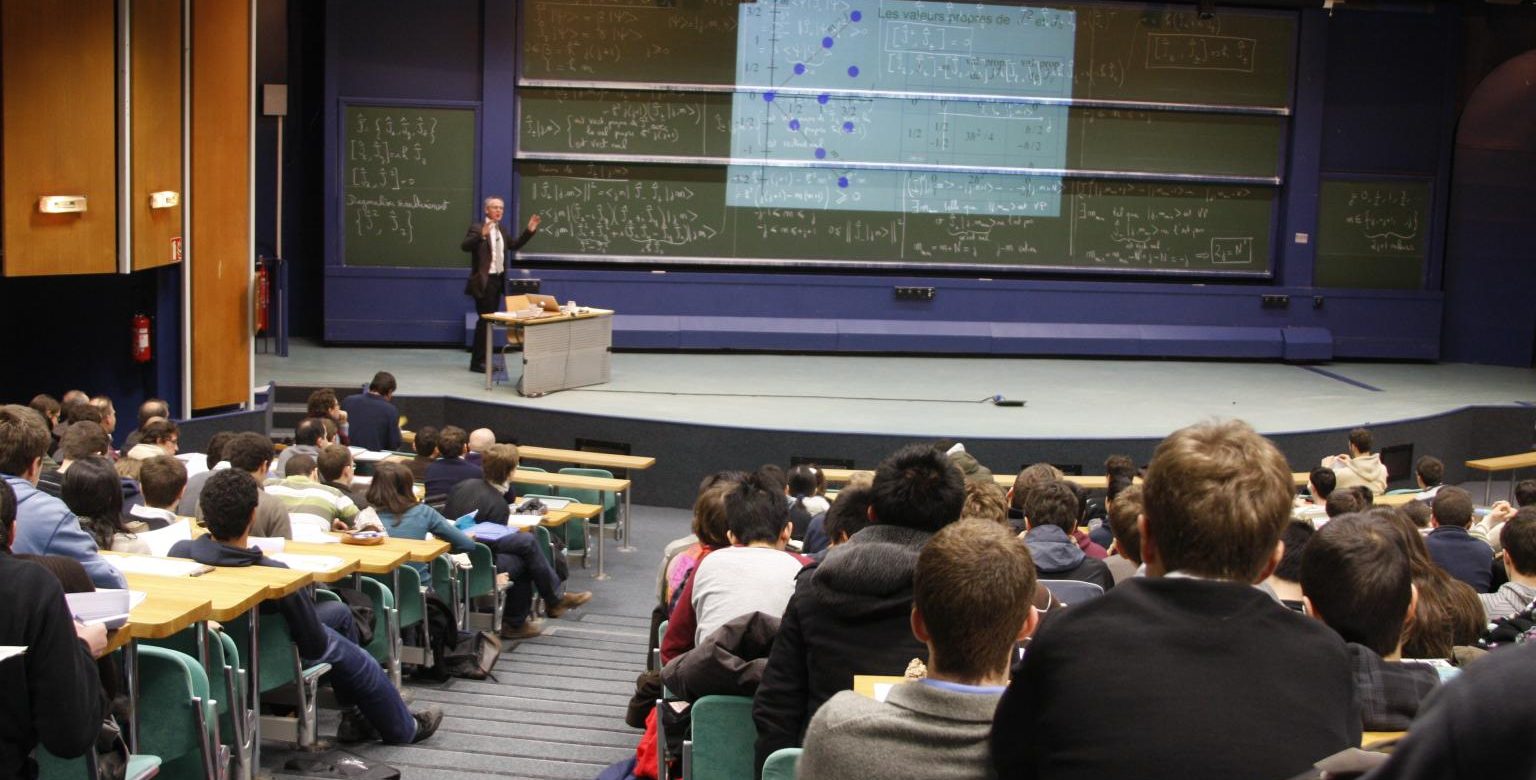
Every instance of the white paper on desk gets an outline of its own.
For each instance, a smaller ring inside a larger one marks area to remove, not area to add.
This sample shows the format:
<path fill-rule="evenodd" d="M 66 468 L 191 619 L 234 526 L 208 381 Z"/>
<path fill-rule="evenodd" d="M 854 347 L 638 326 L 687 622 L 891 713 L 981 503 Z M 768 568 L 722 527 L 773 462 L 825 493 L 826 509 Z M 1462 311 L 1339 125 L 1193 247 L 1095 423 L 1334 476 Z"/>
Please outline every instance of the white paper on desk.
<path fill-rule="evenodd" d="M 540 514 L 511 514 L 508 519 L 507 526 L 526 529 L 539 525 L 543 518 Z"/>
<path fill-rule="evenodd" d="M 372 476 L 368 475 L 360 476 L 354 475 L 351 482 L 351 486 L 355 488 L 365 488 L 371 486 Z"/>
<path fill-rule="evenodd" d="M 0 646 L 0 662 L 23 655 L 27 650 L 27 646 Z"/>
<path fill-rule="evenodd" d="M 308 525 L 296 524 L 291 527 L 293 541 L 306 543 L 327 544 L 340 543 L 340 539 L 329 532 L 329 528 L 320 528 Z M 279 548 L 277 552 L 283 552 Z"/>
<path fill-rule="evenodd" d="M 269 557 L 285 564 L 291 569 L 314 572 L 335 570 L 344 565 L 343 559 L 334 556 L 287 553 L 270 554 Z"/>
<path fill-rule="evenodd" d="M 158 530 L 142 532 L 135 535 L 138 540 L 148 545 L 151 555 L 158 557 L 165 557 L 175 542 L 192 539 L 190 521 L 178 521 Z"/>
<path fill-rule="evenodd" d="M 175 457 L 184 463 L 189 477 L 202 472 L 209 470 L 209 465 L 207 461 L 206 453 L 189 452 L 187 453 L 178 453 Z"/>
<path fill-rule="evenodd" d="M 359 462 L 379 462 L 391 457 L 395 453 L 387 451 L 379 451 L 365 450 L 359 453 L 354 453 L 354 461 Z"/>
<path fill-rule="evenodd" d="M 349 446 L 348 448 L 353 458 L 355 459 L 360 455 L 369 451 L 367 448 L 356 446 Z"/>
<path fill-rule="evenodd" d="M 114 589 L 102 589 L 96 591 L 66 594 L 66 600 L 74 617 L 82 622 L 89 624 L 102 624 L 111 629 L 118 628 L 126 622 L 132 609 L 142 602 L 147 596 L 145 592 Z"/>
<path fill-rule="evenodd" d="M 574 499 L 566 498 L 547 497 L 538 499 L 526 498 L 514 507 L 514 511 L 524 506 L 529 502 L 535 500 L 539 501 L 545 508 L 552 510 L 556 510 L 563 509 L 574 503 Z"/>
<path fill-rule="evenodd" d="M 252 547 L 258 547 L 266 556 L 271 557 L 282 553 L 285 547 L 286 539 L 279 537 L 249 537 L 248 541 Z"/>
<path fill-rule="evenodd" d="M 103 552 L 101 557 L 123 574 L 137 574 L 179 577 L 196 576 L 212 569 L 191 559 L 171 558 L 160 558 L 149 556 L 115 554 Z"/>
<path fill-rule="evenodd" d="M 873 686 L 874 697 L 877 702 L 885 702 L 891 690 L 896 685 L 893 683 L 875 683 Z"/>

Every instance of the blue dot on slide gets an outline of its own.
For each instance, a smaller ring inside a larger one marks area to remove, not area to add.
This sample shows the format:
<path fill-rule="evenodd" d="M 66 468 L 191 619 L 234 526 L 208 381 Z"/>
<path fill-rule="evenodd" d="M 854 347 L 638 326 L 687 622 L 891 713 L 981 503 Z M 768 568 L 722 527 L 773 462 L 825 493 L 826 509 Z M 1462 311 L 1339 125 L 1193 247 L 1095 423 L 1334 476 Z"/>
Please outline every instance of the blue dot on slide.
<path fill-rule="evenodd" d="M 861 11 L 857 10 L 853 10 L 850 14 L 850 20 L 854 22 L 858 22 L 862 20 L 862 15 Z"/>
<path fill-rule="evenodd" d="M 797 75 L 803 75 L 806 71 L 806 67 L 804 63 L 798 63 L 794 65 L 793 72 Z"/>
<path fill-rule="evenodd" d="M 768 92 L 763 94 L 763 98 L 765 102 L 772 102 L 775 98 L 775 92 Z"/>
<path fill-rule="evenodd" d="M 856 78 L 859 74 L 859 68 L 856 66 L 849 66 L 847 71 L 849 76 Z"/>
<path fill-rule="evenodd" d="M 828 103 L 830 98 L 829 94 L 824 93 L 817 96 L 818 103 L 824 105 Z"/>
<path fill-rule="evenodd" d="M 845 133 L 849 133 L 853 132 L 854 128 L 854 123 L 850 121 L 843 122 L 842 128 Z"/>
<path fill-rule="evenodd" d="M 823 48 L 828 49 L 832 48 L 834 44 L 834 40 L 831 36 L 823 38 L 821 43 Z"/>
<path fill-rule="evenodd" d="M 800 123 L 798 119 L 791 119 L 788 124 L 789 129 L 797 132 L 800 128 Z"/>
<path fill-rule="evenodd" d="M 815 157 L 818 159 L 824 159 L 826 156 L 826 150 L 823 148 L 817 148 L 814 153 Z"/>
<path fill-rule="evenodd" d="M 837 183 L 840 188 L 846 188 L 849 186 L 849 182 L 848 177 L 844 176 L 838 178 Z"/>

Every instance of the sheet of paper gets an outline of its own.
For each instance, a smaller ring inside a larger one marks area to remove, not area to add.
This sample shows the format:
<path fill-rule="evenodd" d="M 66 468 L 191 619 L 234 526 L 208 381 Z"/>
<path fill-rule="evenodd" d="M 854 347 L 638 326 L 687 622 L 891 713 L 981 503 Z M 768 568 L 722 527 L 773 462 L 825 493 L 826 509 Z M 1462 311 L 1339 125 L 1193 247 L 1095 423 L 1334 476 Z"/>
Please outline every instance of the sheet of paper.
<path fill-rule="evenodd" d="M 27 646 L 0 646 L 0 663 L 11 658 L 23 655 L 27 651 Z"/>
<path fill-rule="evenodd" d="M 136 534 L 136 538 L 149 546 L 150 554 L 157 557 L 165 557 L 175 542 L 192 539 L 191 521 L 182 521 L 170 524 L 163 528 L 158 530 L 143 532 Z"/>
<path fill-rule="evenodd" d="M 891 683 L 875 683 L 873 687 L 874 689 L 874 698 L 880 702 L 885 702 L 891 690 L 895 684 Z"/>
<path fill-rule="evenodd" d="M 537 514 L 511 514 L 508 519 L 508 525 L 517 528 L 531 528 L 538 525 L 542 521 L 542 516 Z"/>
<path fill-rule="evenodd" d="M 316 572 L 335 570 L 343 566 L 345 562 L 339 557 L 324 555 L 311 555 L 291 553 L 279 553 L 268 556 L 296 570 Z"/>
<path fill-rule="evenodd" d="M 207 457 L 205 453 L 188 452 L 189 453 L 177 453 L 176 458 L 184 463 L 187 469 L 189 477 L 208 470 L 210 465 L 207 462 Z"/>
<path fill-rule="evenodd" d="M 287 540 L 281 537 L 249 537 L 248 540 L 251 546 L 261 549 L 264 554 L 270 557 L 283 552 Z"/>
<path fill-rule="evenodd" d="M 101 557 L 121 572 L 126 573 L 178 577 L 195 576 L 210 570 L 212 568 L 188 559 L 130 555 L 104 552 Z"/>
<path fill-rule="evenodd" d="M 66 594 L 66 600 L 74 617 L 85 623 L 92 624 L 99 623 L 111 628 L 118 628 L 127 621 L 130 612 L 148 596 L 145 592 L 114 589 L 102 589 L 92 592 L 72 593 Z"/>
<path fill-rule="evenodd" d="M 313 527 L 296 525 L 292 527 L 293 541 L 307 543 L 332 544 L 340 543 L 340 539 L 332 534 L 326 529 L 321 529 Z"/>
<path fill-rule="evenodd" d="M 359 462 L 379 462 L 391 457 L 394 453 L 387 451 L 377 451 L 365 450 L 360 453 L 353 453 L 354 461 Z"/>

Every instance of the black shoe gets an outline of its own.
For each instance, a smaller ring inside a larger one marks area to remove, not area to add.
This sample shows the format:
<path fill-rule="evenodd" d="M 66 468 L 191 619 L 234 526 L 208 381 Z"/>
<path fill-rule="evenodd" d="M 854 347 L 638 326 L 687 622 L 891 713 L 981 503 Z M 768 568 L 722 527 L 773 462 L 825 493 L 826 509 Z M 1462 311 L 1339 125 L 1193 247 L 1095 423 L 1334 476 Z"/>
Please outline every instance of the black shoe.
<path fill-rule="evenodd" d="M 438 705 L 433 704 L 411 714 L 416 723 L 416 732 L 411 743 L 420 743 L 431 737 L 440 726 L 443 718 L 443 712 Z"/>
<path fill-rule="evenodd" d="M 477 373 L 485 373 L 485 368 L 484 364 L 474 364 L 472 363 L 469 368 L 470 372 Z"/>
<path fill-rule="evenodd" d="M 378 740 L 379 736 L 377 732 L 357 708 L 353 707 L 343 712 L 336 736 L 337 742 L 361 742 Z"/>

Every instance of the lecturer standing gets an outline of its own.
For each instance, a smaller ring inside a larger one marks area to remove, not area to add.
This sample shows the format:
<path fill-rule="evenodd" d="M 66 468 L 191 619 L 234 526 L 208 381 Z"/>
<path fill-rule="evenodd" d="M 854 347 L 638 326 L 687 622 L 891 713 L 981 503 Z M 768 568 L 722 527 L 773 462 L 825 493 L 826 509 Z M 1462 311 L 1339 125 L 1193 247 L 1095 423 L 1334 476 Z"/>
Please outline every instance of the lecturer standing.
<path fill-rule="evenodd" d="M 504 290 L 506 263 L 511 254 L 527 243 L 538 230 L 541 218 L 536 214 L 531 216 L 525 229 L 515 240 L 511 240 L 500 221 L 504 212 L 504 202 L 498 197 L 487 197 L 484 202 L 484 220 L 471 225 L 461 245 L 462 250 L 471 253 L 471 273 L 466 284 L 465 293 L 473 299 L 477 316 L 499 311 Z M 485 320 L 478 317 L 472 347 L 471 372 L 484 372 L 486 330 L 489 326 Z"/>

